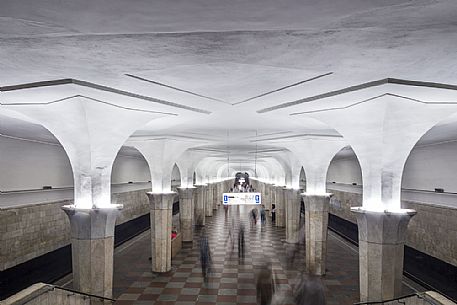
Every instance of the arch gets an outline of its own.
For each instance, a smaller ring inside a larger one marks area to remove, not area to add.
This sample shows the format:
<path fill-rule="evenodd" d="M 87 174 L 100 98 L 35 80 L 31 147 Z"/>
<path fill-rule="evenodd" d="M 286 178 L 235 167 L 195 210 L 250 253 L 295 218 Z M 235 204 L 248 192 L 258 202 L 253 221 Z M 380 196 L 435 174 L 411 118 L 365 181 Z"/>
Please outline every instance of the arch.
<path fill-rule="evenodd" d="M 417 141 L 409 153 L 403 167 L 401 182 L 401 189 L 409 189 L 429 191 L 435 191 L 435 189 L 441 189 L 446 193 L 457 193 L 457 185 L 453 185 L 455 178 L 455 174 L 457 167 L 457 160 L 455 157 L 455 148 L 457 148 L 457 132 L 453 131 L 457 129 L 457 113 L 453 113 L 446 118 L 435 124 L 425 132 Z M 415 167 L 416 158 L 426 158 L 427 162 L 422 162 Z M 444 133 L 453 138 L 437 138 Z"/>
<path fill-rule="evenodd" d="M 173 166 L 171 173 L 171 185 L 172 191 L 177 191 L 177 188 L 181 186 L 181 172 L 176 162 Z"/>
<path fill-rule="evenodd" d="M 301 166 L 299 177 L 299 189 L 302 190 L 304 191 L 302 192 L 306 192 L 306 174 L 303 166 Z"/>
<path fill-rule="evenodd" d="M 148 162 L 140 151 L 133 147 L 126 146 L 122 146 L 117 155 L 113 163 L 113 169 L 111 175 L 111 184 L 137 183 L 146 182 L 150 183 L 151 179 L 150 171 Z"/>
<path fill-rule="evenodd" d="M 326 179 L 327 183 L 336 184 L 358 185 L 362 185 L 362 170 L 357 156 L 350 145 L 344 147 L 336 153 L 330 162 L 327 171 Z M 340 168 L 336 168 L 336 166 L 340 166 Z M 335 163 L 339 162 L 340 164 Z"/>
<path fill-rule="evenodd" d="M 103 207 L 111 206 L 111 178 L 113 163 L 120 149 L 134 131 L 160 116 L 149 112 L 138 112 L 128 111 L 109 105 L 96 103 L 83 97 L 79 97 L 60 103 L 41 105 L 35 104 L 19 105 L 3 105 L 2 108 L 18 113 L 43 126 L 55 136 L 64 148 L 69 159 L 73 171 L 74 187 L 74 205 L 81 208 Z M 99 113 L 105 113 L 101 117 Z"/>
<path fill-rule="evenodd" d="M 2 165 L 2 176 L 0 186 L 1 191 L 20 190 L 41 189 L 45 186 L 49 186 L 53 188 L 74 187 L 74 179 L 73 168 L 68 154 L 61 142 L 48 128 L 39 122 L 19 113 L 9 110 L 4 109 L 0 107 L 0 120 L 3 126 L 11 124 L 15 124 L 19 121 L 30 124 L 30 130 L 27 126 L 23 131 L 38 132 L 44 135 L 45 139 L 33 139 L 28 133 L 20 134 L 4 134 L 0 130 L 2 143 L 10 143 L 15 146 L 1 145 L 2 149 L 0 156 Z M 26 160 L 20 158 L 17 154 L 18 150 L 27 156 L 30 155 Z M 37 145 L 31 150 L 27 143 Z M 21 161 L 17 165 L 12 163 L 16 161 Z M 45 162 L 49 157 L 49 163 Z M 13 157 L 11 160 L 9 156 Z"/>

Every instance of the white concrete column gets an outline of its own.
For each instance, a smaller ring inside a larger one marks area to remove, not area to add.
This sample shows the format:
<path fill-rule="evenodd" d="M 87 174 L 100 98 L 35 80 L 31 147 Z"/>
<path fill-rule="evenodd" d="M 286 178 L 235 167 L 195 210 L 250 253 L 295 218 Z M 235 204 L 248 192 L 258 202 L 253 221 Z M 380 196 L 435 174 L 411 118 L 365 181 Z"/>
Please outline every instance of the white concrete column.
<path fill-rule="evenodd" d="M 166 272 L 171 270 L 171 242 L 172 220 L 172 210 L 173 200 L 176 195 L 174 192 L 166 193 L 156 193 L 148 192 L 147 194 L 149 198 L 150 204 L 151 234 L 151 245 L 152 267 L 152 272 Z"/>
<path fill-rule="evenodd" d="M 329 213 L 329 204 L 332 194 L 318 195 L 303 193 L 302 196 L 304 200 L 305 210 L 305 227 L 306 249 L 306 269 L 310 274 L 319 275 L 325 275 L 327 243 L 328 213 Z"/>
<path fill-rule="evenodd" d="M 300 212 L 300 208 L 301 196 L 299 190 L 293 189 L 285 189 L 286 205 L 286 243 L 298 243 L 299 239 L 299 230 Z"/>
<path fill-rule="evenodd" d="M 358 226 L 359 238 L 359 262 L 360 284 L 360 296 L 362 302 L 371 301 L 381 301 L 399 297 L 401 294 L 403 271 L 404 247 L 406 236 L 407 227 L 410 220 L 417 212 L 413 210 L 402 210 L 398 213 L 394 212 L 380 212 L 368 211 L 359 207 L 351 210 L 356 213 Z"/>
<path fill-rule="evenodd" d="M 205 186 L 203 185 L 196 185 L 197 189 L 197 199 L 195 205 L 195 225 L 198 226 L 205 226 L 205 213 L 206 195 Z"/>
<path fill-rule="evenodd" d="M 113 264 L 114 236 L 114 231 L 116 219 L 122 209 L 122 205 L 112 205 L 112 207 L 96 209 L 79 209 L 72 206 L 63 206 L 62 208 L 69 218 L 70 222 L 72 253 L 73 283 L 73 288 L 82 292 L 112 298 Z"/>
<path fill-rule="evenodd" d="M 183 242 L 193 242 L 193 225 L 194 203 L 194 193 L 197 188 L 191 187 L 189 188 L 178 188 L 179 197 L 179 201 L 180 211 L 179 210 L 182 238 Z"/>
<path fill-rule="evenodd" d="M 286 219 L 285 214 L 285 198 L 284 194 L 285 188 L 282 186 L 277 186 L 276 188 L 275 186 L 276 192 L 276 226 L 279 227 L 285 227 L 285 223 Z"/>
<path fill-rule="evenodd" d="M 205 209 L 205 216 L 212 217 L 213 215 L 213 197 L 212 186 L 211 184 L 207 184 L 205 187 L 206 202 L 204 203 L 206 204 Z"/>

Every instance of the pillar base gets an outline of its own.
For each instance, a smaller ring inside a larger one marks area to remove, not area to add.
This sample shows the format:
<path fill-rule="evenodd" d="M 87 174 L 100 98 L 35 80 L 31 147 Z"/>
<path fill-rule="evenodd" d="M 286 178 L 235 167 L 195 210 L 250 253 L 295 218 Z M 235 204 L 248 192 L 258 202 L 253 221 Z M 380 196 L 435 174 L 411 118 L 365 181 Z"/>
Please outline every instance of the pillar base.
<path fill-rule="evenodd" d="M 401 210 L 393 212 L 382 212 L 368 211 L 360 207 L 350 208 L 356 215 L 358 225 L 359 237 L 359 249 L 360 297 L 362 302 L 369 301 L 381 301 L 395 298 L 401 295 L 403 271 L 404 247 L 407 227 L 410 220 L 417 212 L 413 210 Z"/>
<path fill-rule="evenodd" d="M 299 243 L 299 237 L 300 209 L 301 197 L 299 191 L 294 189 L 285 189 L 286 206 L 285 204 L 286 210 L 286 243 Z"/>
<path fill-rule="evenodd" d="M 180 209 L 179 213 L 180 217 L 182 238 L 183 242 L 193 242 L 193 223 L 194 201 L 194 193 L 196 188 L 192 187 L 190 188 L 178 188 L 179 198 L 179 203 Z"/>
<path fill-rule="evenodd" d="M 73 283 L 73 288 L 82 292 L 112 298 L 113 264 L 114 236 L 114 231 L 116 219 L 124 205 L 111 205 L 113 207 L 93 209 L 80 209 L 70 205 L 61 207 L 69 218 L 70 222 L 72 253 Z"/>
<path fill-rule="evenodd" d="M 172 210 L 173 200 L 176 195 L 175 191 L 167 193 L 147 193 L 150 203 L 151 234 L 151 242 L 152 272 L 167 272 L 171 270 L 171 242 L 172 220 Z"/>
<path fill-rule="evenodd" d="M 301 193 L 304 200 L 305 212 L 306 264 L 306 269 L 308 273 L 315 275 L 324 275 L 326 271 L 327 234 L 328 222 L 329 205 L 332 194 L 314 195 L 316 194 Z"/>

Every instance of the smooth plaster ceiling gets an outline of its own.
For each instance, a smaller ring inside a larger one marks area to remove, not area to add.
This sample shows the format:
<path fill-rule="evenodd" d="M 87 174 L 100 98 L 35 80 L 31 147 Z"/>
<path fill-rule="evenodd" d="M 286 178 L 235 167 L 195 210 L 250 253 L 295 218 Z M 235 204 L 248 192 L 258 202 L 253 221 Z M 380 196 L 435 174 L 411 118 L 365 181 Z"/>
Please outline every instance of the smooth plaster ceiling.
<path fill-rule="evenodd" d="M 305 137 L 320 135 L 339 136 L 331 127 L 307 116 L 291 117 L 290 113 L 307 107 L 295 107 L 264 113 L 258 111 L 319 94 L 389 77 L 450 84 L 457 84 L 457 2 L 449 0 L 387 1 L 383 0 L 243 1 L 211 1 L 81 0 L 77 1 L 51 0 L 6 0 L 0 2 L 0 87 L 67 78 L 79 80 L 139 95 L 143 98 L 128 98 L 124 95 L 76 84 L 4 92 L 0 93 L 0 103 L 44 103 L 79 95 L 120 106 L 177 114 L 150 123 L 133 134 L 133 138 L 153 139 L 161 137 L 202 140 L 198 146 L 229 149 L 233 157 L 249 159 L 256 146 L 280 148 L 282 140 L 292 141 Z M 456 93 L 451 90 L 432 90 L 416 87 L 387 85 L 380 88 L 357 91 L 344 100 L 357 101 L 391 90 L 406 96 L 429 101 L 456 101 Z M 0 133 L 22 138 L 56 142 L 50 133 L 33 122 L 26 122 L 23 117 L 13 118 L 0 107 Z M 419 144 L 457 139 L 457 118 L 452 117 L 428 133 Z M 310 109 L 320 109 L 340 104 L 340 99 L 322 99 L 312 104 Z M 185 108 L 176 107 L 166 103 L 175 103 Z M 164 104 L 152 99 L 160 99 Z"/>

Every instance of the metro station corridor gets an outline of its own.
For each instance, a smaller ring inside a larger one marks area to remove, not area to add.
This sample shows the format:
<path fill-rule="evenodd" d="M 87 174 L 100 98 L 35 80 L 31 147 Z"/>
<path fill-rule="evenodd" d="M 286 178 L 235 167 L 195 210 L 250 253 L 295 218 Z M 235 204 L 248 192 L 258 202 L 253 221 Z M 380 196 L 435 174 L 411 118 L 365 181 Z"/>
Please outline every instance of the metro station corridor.
<path fill-rule="evenodd" d="M 327 304 L 456 305 L 457 292 L 457 0 L 0 0 L 0 305 L 199 304 L 324 305 L 324 292 Z M 238 260 L 238 243 L 226 238 L 245 234 L 246 257 Z M 250 222 L 257 215 L 249 212 L 256 205 L 260 215 L 267 213 L 267 223 L 251 227 Z"/>
<path fill-rule="evenodd" d="M 305 272 L 304 245 L 300 244 L 300 251 L 296 254 L 293 263 L 290 259 L 293 245 L 285 243 L 285 229 L 272 226 L 270 217 L 267 217 L 267 224 L 261 225 L 259 221 L 255 227 L 249 226 L 248 213 L 253 206 L 231 206 L 227 217 L 221 205 L 213 217 L 207 217 L 207 223 L 204 229 L 208 235 L 213 262 L 214 273 L 210 275 L 209 284 L 204 284 L 199 259 L 199 240 L 202 229 L 194 231 L 194 243 L 186 243 L 181 251 L 172 261 L 172 271 L 162 274 L 153 274 L 150 270 L 149 254 L 150 245 L 149 230 L 118 249 L 114 256 L 114 271 L 113 294 L 117 305 L 188 304 L 240 304 L 247 305 L 256 304 L 256 274 L 267 262 L 271 262 L 273 271 L 277 278 L 278 287 L 284 297 L 284 304 L 295 304 L 291 298 L 294 285 L 299 275 Z M 327 259 L 327 272 L 322 280 L 325 290 L 327 305 L 349 305 L 359 301 L 358 273 L 358 257 L 357 248 L 333 232 L 329 232 Z M 227 238 L 233 217 L 236 230 L 242 222 L 246 230 L 246 254 L 244 260 L 238 259 L 238 247 L 236 242 L 232 253 Z M 417 291 L 425 290 L 404 277 L 402 295 L 407 295 Z"/>

